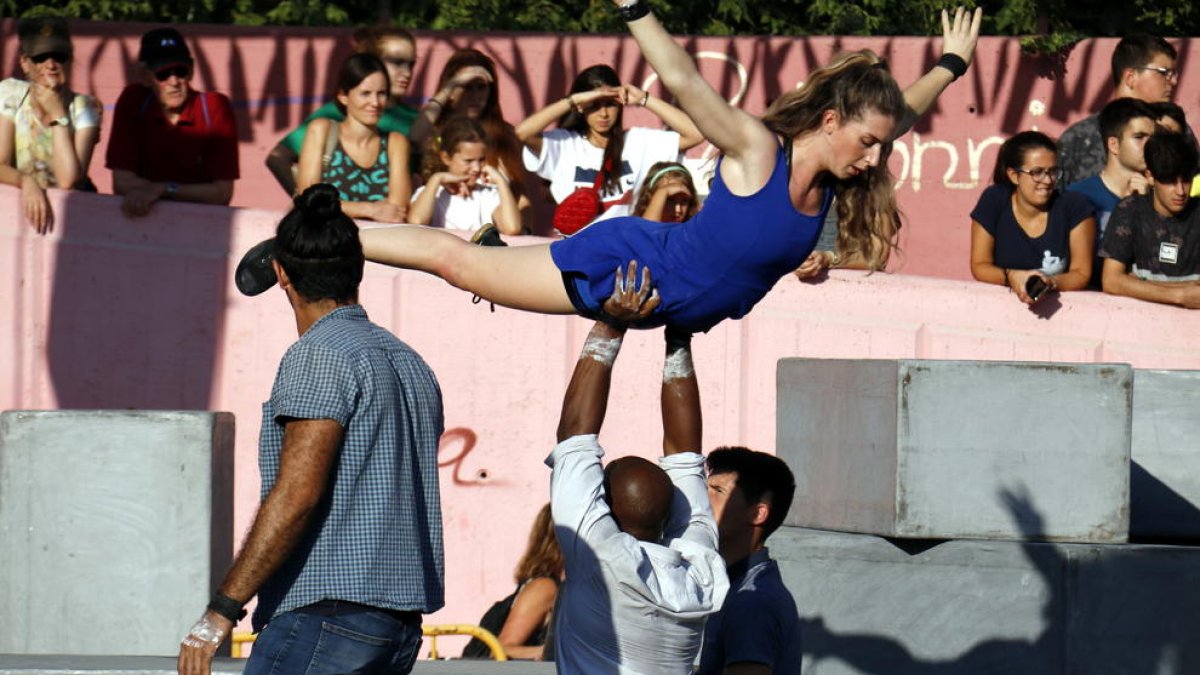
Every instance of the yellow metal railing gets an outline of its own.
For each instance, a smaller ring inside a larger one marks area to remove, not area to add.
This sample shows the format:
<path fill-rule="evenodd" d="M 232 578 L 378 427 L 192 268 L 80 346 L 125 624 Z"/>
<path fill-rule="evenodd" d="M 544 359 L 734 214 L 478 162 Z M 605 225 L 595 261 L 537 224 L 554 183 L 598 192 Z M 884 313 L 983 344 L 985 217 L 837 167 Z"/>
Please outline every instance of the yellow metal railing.
<path fill-rule="evenodd" d="M 499 641 L 493 633 L 479 626 L 466 624 L 444 624 L 442 625 L 422 625 L 422 632 L 424 636 L 430 638 L 430 647 L 428 659 L 440 659 L 437 649 L 437 637 L 449 635 L 467 635 L 480 639 L 491 651 L 495 661 L 507 661 L 508 657 Z M 231 655 L 235 658 L 242 658 L 243 645 L 255 642 L 256 634 L 245 632 L 239 632 L 232 635 Z"/>

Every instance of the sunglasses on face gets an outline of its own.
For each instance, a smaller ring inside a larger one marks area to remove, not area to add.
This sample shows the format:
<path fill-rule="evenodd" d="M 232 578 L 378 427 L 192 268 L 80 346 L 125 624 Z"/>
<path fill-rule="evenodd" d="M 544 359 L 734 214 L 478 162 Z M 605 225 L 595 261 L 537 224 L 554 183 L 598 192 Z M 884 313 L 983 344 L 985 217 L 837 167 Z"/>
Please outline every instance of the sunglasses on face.
<path fill-rule="evenodd" d="M 192 69 L 188 66 L 179 65 L 159 70 L 154 73 L 155 79 L 163 83 L 173 76 L 185 80 L 191 77 Z"/>
<path fill-rule="evenodd" d="M 399 68 L 411 70 L 415 67 L 416 59 L 414 58 L 407 59 L 397 58 L 385 58 L 382 59 L 385 63 Z"/>
<path fill-rule="evenodd" d="M 60 52 L 47 52 L 30 57 L 34 64 L 41 64 L 48 60 L 52 60 L 60 64 L 67 64 L 70 60 L 70 55 Z"/>

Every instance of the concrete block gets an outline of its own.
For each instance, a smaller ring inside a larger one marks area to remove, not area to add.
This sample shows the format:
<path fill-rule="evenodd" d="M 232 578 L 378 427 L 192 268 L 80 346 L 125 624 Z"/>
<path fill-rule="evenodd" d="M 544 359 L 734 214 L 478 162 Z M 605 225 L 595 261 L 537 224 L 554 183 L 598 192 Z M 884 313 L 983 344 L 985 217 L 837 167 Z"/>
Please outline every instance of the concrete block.
<path fill-rule="evenodd" d="M 1047 675 L 1154 673 L 1158 675 L 1182 675 L 1200 671 L 1200 556 L 1200 549 L 1184 547 L 958 540 L 918 546 L 871 536 L 828 532 L 784 526 L 768 542 L 801 614 L 805 675 L 929 674 L 944 675 L 1014 674 Z"/>
<path fill-rule="evenodd" d="M 1108 364 L 1069 364 L 950 361 L 781 359 L 777 371 L 777 450 L 797 475 L 797 494 L 786 524 L 894 537 L 952 539 L 1020 539 L 1028 536 L 1008 517 L 1003 494 L 1019 484 L 1043 507 L 1045 515 L 1033 537 L 1050 540 L 1113 543 L 1127 541 L 1132 370 L 1127 366 Z"/>
<path fill-rule="evenodd" d="M 1130 536 L 1148 538 L 1200 538 L 1200 371 L 1139 370 L 1135 371 L 1134 380 L 1131 457 L 1133 462 L 1130 491 Z"/>
<path fill-rule="evenodd" d="M 198 616 L 232 559 L 233 453 L 234 418 L 230 413 L 103 411 L 8 411 L 0 415 L 0 627 L 0 653 L 167 655 L 177 654 L 179 640 Z"/>

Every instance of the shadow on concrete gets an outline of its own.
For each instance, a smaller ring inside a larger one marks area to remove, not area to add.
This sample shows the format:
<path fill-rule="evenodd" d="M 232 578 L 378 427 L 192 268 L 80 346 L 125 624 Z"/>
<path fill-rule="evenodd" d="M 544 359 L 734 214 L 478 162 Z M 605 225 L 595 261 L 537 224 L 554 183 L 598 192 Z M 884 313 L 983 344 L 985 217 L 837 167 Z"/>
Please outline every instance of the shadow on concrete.
<path fill-rule="evenodd" d="M 1146 469 L 1136 461 L 1131 461 L 1130 504 L 1130 536 L 1140 543 L 1199 543 L 1195 538 L 1181 541 L 1179 537 L 1163 531 L 1161 524 L 1169 523 L 1173 532 L 1200 532 L 1200 511 L 1193 502 L 1181 495 Z"/>
<path fill-rule="evenodd" d="M 999 497 L 1028 541 L 1020 545 L 1024 556 L 1047 590 L 1041 612 L 1042 628 L 1033 639 L 997 639 L 981 641 L 953 659 L 923 659 L 899 639 L 886 635 L 841 633 L 829 628 L 821 616 L 801 620 L 805 653 L 813 661 L 806 673 L 850 673 L 900 675 L 1056 674 L 1081 673 L 1200 673 L 1200 646 L 1194 634 L 1200 576 L 1194 551 L 1181 547 L 1128 546 L 1037 543 L 1044 535 L 1044 517 L 1035 507 L 1026 489 L 1004 491 Z M 931 598 L 928 613 L 935 613 L 943 600 Z M 980 589 L 979 594 L 999 589 Z"/>

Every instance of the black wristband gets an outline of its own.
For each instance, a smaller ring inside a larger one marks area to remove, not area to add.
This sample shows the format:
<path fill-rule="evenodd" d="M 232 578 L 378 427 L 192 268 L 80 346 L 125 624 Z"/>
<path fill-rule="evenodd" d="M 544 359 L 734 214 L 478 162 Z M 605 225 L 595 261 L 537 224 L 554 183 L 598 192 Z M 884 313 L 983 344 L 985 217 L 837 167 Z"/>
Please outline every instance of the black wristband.
<path fill-rule="evenodd" d="M 207 609 L 216 613 L 235 623 L 239 622 L 247 613 L 243 606 L 243 603 L 237 601 L 217 591 L 212 597 L 207 607 Z"/>
<path fill-rule="evenodd" d="M 666 353 L 669 355 L 681 349 L 689 349 L 694 334 L 683 329 L 668 325 L 665 330 L 664 334 L 666 346 Z"/>
<path fill-rule="evenodd" d="M 632 4 L 626 5 L 620 5 L 617 7 L 620 18 L 626 22 L 631 22 L 642 18 L 649 14 L 650 10 L 649 6 L 645 0 L 636 0 Z"/>
<path fill-rule="evenodd" d="M 942 55 L 938 62 L 936 63 L 936 67 L 941 67 L 951 72 L 956 80 L 966 73 L 968 68 L 967 62 L 961 57 L 952 53 L 947 53 Z"/>

